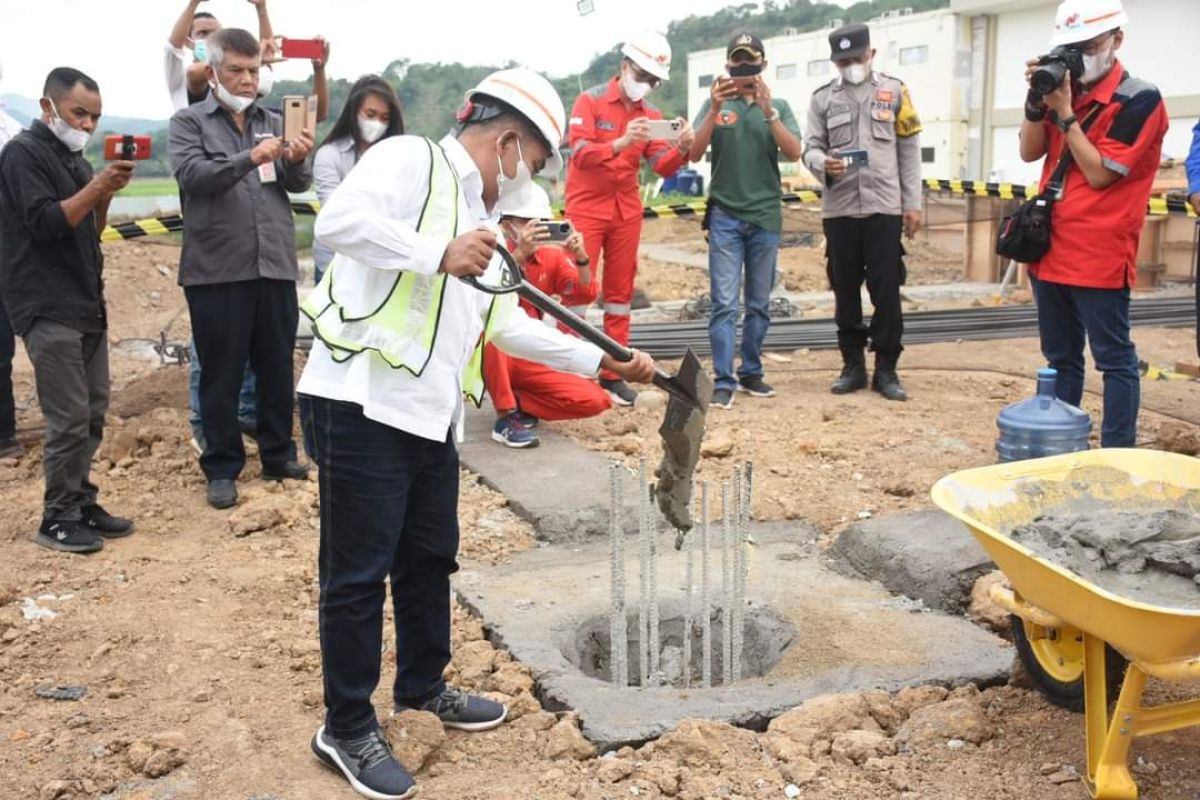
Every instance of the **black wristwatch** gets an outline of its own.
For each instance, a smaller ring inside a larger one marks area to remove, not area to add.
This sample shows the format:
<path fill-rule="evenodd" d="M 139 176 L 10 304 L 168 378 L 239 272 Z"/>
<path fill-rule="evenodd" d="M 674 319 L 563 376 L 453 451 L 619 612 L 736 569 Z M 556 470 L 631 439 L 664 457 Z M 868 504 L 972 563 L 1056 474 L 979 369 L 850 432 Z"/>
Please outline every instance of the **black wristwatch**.
<path fill-rule="evenodd" d="M 1072 114 L 1064 119 L 1055 118 L 1055 123 L 1060 130 L 1065 134 L 1067 133 L 1072 125 L 1077 122 L 1077 118 L 1075 114 Z"/>

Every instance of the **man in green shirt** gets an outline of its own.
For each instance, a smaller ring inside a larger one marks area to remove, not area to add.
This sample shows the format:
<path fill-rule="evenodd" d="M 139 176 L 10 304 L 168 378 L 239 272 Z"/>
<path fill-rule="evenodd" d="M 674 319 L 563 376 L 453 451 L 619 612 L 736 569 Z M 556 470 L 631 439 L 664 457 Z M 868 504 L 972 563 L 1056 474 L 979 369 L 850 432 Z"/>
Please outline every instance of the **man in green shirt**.
<path fill-rule="evenodd" d="M 776 391 L 764 382 L 761 350 L 769 324 L 769 296 L 774 283 L 782 221 L 779 158 L 798 161 L 802 151 L 799 127 L 787 102 L 773 98 L 761 75 L 767 64 L 762 42 L 749 32 L 735 35 L 727 47 L 727 74 L 716 79 L 694 123 L 696 133 L 689 157 L 698 162 L 712 142 L 710 193 L 705 223 L 708 231 L 711 310 L 709 329 L 715 372 L 715 388 L 711 404 L 723 408 L 731 408 L 735 389 L 757 397 L 773 397 Z M 743 281 L 746 307 L 741 350 L 741 364 L 735 376 L 733 363 L 736 326 Z"/>

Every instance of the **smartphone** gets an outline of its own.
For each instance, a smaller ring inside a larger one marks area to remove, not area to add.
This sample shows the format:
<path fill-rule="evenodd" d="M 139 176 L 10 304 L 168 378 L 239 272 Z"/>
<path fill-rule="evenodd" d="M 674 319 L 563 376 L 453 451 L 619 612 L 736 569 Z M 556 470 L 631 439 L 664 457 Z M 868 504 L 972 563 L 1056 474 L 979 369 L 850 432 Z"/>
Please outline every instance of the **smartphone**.
<path fill-rule="evenodd" d="M 539 220 L 538 225 L 546 230 L 548 234 L 548 238 L 540 240 L 546 242 L 555 242 L 560 243 L 566 241 L 574 231 L 572 223 L 568 220 Z"/>
<path fill-rule="evenodd" d="M 848 168 L 860 166 L 867 166 L 869 163 L 869 151 L 865 149 L 853 149 L 840 151 L 838 155 L 841 159 L 844 165 Z"/>
<path fill-rule="evenodd" d="M 308 98 L 296 95 L 283 96 L 283 128 L 282 137 L 285 142 L 289 142 L 298 139 L 302 130 L 307 126 L 308 110 Z"/>
<path fill-rule="evenodd" d="M 151 158 L 151 135 L 110 135 L 105 137 L 104 144 L 104 160 L 147 160 Z"/>
<path fill-rule="evenodd" d="M 306 122 L 305 127 L 314 138 L 316 134 L 318 121 L 317 119 L 318 101 L 316 94 L 307 97 L 307 105 Z"/>
<path fill-rule="evenodd" d="M 290 39 L 282 36 L 280 48 L 282 57 L 286 59 L 304 59 L 315 60 L 324 58 L 324 45 L 319 39 Z"/>
<path fill-rule="evenodd" d="M 649 136 L 651 140 L 655 140 L 678 141 L 683 127 L 682 122 L 677 120 L 649 120 L 647 123 L 649 130 Z"/>

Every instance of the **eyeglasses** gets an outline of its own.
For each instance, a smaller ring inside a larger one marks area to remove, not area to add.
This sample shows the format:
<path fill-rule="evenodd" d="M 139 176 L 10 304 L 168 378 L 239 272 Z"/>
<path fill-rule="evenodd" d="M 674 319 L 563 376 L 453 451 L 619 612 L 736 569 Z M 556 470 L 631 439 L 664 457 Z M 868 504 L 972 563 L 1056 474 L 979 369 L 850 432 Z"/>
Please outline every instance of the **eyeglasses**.
<path fill-rule="evenodd" d="M 648 85 L 652 88 L 656 88 L 662 83 L 660 79 L 644 71 L 631 61 L 626 61 L 630 69 L 636 82 L 642 83 Z"/>

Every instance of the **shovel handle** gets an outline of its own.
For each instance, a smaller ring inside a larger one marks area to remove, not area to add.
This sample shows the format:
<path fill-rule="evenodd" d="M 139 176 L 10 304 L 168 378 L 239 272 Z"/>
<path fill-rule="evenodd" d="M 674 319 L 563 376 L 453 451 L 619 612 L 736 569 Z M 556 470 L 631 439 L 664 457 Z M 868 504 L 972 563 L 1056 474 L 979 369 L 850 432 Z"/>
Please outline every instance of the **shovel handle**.
<path fill-rule="evenodd" d="M 464 281 L 483 292 L 496 295 L 516 292 L 532 305 L 555 319 L 597 347 L 618 362 L 628 362 L 633 360 L 634 354 L 632 350 L 620 344 L 570 310 L 552 297 L 527 281 L 521 268 L 507 248 L 498 243 L 496 249 L 503 262 L 500 285 L 485 284 L 473 277 L 464 277 Z M 656 365 L 654 381 L 655 385 L 673 394 L 679 393 L 679 389 L 671 375 Z"/>

